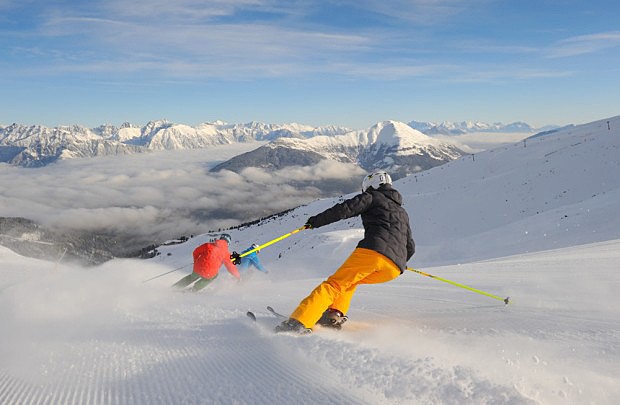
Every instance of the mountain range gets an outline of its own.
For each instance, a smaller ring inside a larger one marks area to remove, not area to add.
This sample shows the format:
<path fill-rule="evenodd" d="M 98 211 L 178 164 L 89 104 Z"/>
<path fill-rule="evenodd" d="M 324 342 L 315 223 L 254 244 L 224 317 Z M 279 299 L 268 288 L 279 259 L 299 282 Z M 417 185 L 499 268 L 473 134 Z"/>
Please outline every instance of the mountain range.
<path fill-rule="evenodd" d="M 444 121 L 440 123 L 428 122 L 412 121 L 407 124 L 413 128 L 418 130 L 428 135 L 460 135 L 473 132 L 506 133 L 530 133 L 553 130 L 558 128 L 558 126 L 552 125 L 545 126 L 541 128 L 532 128 L 529 124 L 522 122 L 514 122 L 509 124 L 497 123 L 488 123 L 477 121 L 468 121 L 456 122 Z"/>
<path fill-rule="evenodd" d="M 112 155 L 120 155 L 165 150 L 197 149 L 211 146 L 242 142 L 268 141 L 284 137 L 297 137 L 304 138 L 319 135 L 334 135 L 346 133 L 350 129 L 338 127 L 313 127 L 296 124 L 266 124 L 254 122 L 243 124 L 229 124 L 219 121 L 211 123 L 204 123 L 194 127 L 183 124 L 177 124 L 164 120 L 152 121 L 141 127 L 126 123 L 119 127 L 104 125 L 91 129 L 78 125 L 49 128 L 40 125 L 30 126 L 15 124 L 0 128 L 0 161 L 23 167 L 40 167 L 60 159 L 79 158 Z"/>
<path fill-rule="evenodd" d="M 315 127 L 293 123 L 285 124 L 270 124 L 255 122 L 239 124 L 231 124 L 220 121 L 203 123 L 196 126 L 174 123 L 164 119 L 150 122 L 143 126 L 125 123 L 120 126 L 104 125 L 91 129 L 78 125 L 61 126 L 50 128 L 44 126 L 15 124 L 0 127 L 0 161 L 22 167 L 41 167 L 60 159 L 82 158 L 111 155 L 122 155 L 164 150 L 196 149 L 237 142 L 276 141 L 271 150 L 303 150 L 299 141 L 318 137 L 322 139 L 305 145 L 320 155 L 330 154 L 342 162 L 359 160 L 362 167 L 379 167 L 386 164 L 367 161 L 390 152 L 379 150 L 388 146 L 384 143 L 372 144 L 373 139 L 382 140 L 374 134 L 382 131 L 384 124 L 380 123 L 366 130 L 354 131 L 348 128 L 336 126 Z M 408 124 L 398 123 L 398 131 L 402 132 L 407 126 L 428 135 L 444 133 L 460 133 L 493 130 L 497 132 L 521 131 L 526 133 L 535 131 L 525 123 L 504 124 L 464 123 L 459 124 L 446 122 L 438 124 L 413 121 Z M 435 160 L 431 156 L 436 152 L 428 151 L 427 161 L 419 166 L 425 168 L 429 167 L 428 162 Z M 320 158 L 308 152 L 306 158 L 313 160 Z M 327 146 L 328 151 L 317 150 L 320 144 Z M 392 153 L 392 157 L 407 154 L 400 150 L 398 154 Z M 337 137 L 338 141 L 326 141 L 331 137 Z M 405 163 L 398 157 L 396 165 Z M 422 142 L 428 144 L 428 138 Z M 353 152 L 356 147 L 360 152 Z"/>
<path fill-rule="evenodd" d="M 367 171 L 380 169 L 389 171 L 395 179 L 440 165 L 460 157 L 466 153 L 455 146 L 432 138 L 399 121 L 384 121 L 373 126 L 365 131 L 353 131 L 342 135 L 330 136 L 316 136 L 307 139 L 291 138 L 280 138 L 254 150 L 235 157 L 214 167 L 211 171 L 228 170 L 238 172 L 249 166 L 270 169 L 281 169 L 288 166 L 314 164 L 324 159 L 356 164 Z"/>

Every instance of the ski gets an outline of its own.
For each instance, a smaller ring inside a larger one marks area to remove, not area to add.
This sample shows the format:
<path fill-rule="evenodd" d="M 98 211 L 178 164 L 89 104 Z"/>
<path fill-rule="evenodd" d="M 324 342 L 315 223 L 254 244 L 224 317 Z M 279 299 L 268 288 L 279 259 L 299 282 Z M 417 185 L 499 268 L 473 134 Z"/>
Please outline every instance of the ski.
<path fill-rule="evenodd" d="M 279 318 L 288 319 L 288 317 L 274 310 L 271 306 L 267 306 L 266 309 L 272 314 L 276 317 Z"/>
<path fill-rule="evenodd" d="M 363 330 L 370 327 L 371 325 L 367 323 L 359 322 L 349 322 L 346 330 L 352 331 L 356 331 Z M 281 320 L 285 320 L 289 319 L 289 317 L 278 312 L 271 306 L 266 306 L 267 311 L 277 319 Z M 251 311 L 247 311 L 246 314 L 252 321 L 257 322 L 257 318 L 255 313 Z M 324 327 L 318 327 L 318 330 L 325 329 L 336 330 L 340 331 L 342 329 L 338 328 Z M 297 333 L 290 333 L 294 335 L 297 335 Z"/>
<path fill-rule="evenodd" d="M 286 319 L 288 319 L 288 317 L 274 310 L 271 306 L 267 306 L 266 308 L 271 314 L 277 318 Z M 247 317 L 254 321 L 257 319 L 255 313 L 251 311 L 247 311 L 246 314 Z"/>
<path fill-rule="evenodd" d="M 273 332 L 295 336 L 306 335 L 312 333 L 312 329 L 304 328 L 300 330 L 290 330 L 286 329 L 282 330 L 278 330 L 278 325 Z M 283 320 L 285 321 L 283 324 L 289 319 L 289 317 L 278 312 L 271 306 L 267 306 L 266 308 L 269 313 L 276 319 L 280 321 Z M 250 311 L 247 311 L 246 314 L 253 322 L 258 322 L 257 318 L 254 312 Z"/>

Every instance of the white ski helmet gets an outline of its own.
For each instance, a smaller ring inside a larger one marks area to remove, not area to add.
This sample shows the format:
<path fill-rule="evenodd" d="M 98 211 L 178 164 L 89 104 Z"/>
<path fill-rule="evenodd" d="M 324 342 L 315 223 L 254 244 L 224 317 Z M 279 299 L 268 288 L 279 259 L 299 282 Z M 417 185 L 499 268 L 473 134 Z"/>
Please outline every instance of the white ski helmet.
<path fill-rule="evenodd" d="M 222 234 L 221 234 L 219 238 L 221 240 L 225 240 L 229 245 L 231 242 L 231 236 L 228 234 L 224 233 Z"/>
<path fill-rule="evenodd" d="M 254 242 L 251 246 L 251 249 L 257 249 L 255 252 L 258 253 L 260 252 L 260 250 L 256 248 L 260 247 L 259 246 L 259 245 L 255 243 Z"/>
<path fill-rule="evenodd" d="M 382 184 L 392 184 L 392 180 L 390 176 L 387 172 L 383 171 L 378 171 L 364 177 L 362 184 L 362 192 L 365 192 L 370 186 L 374 189 L 378 189 Z"/>

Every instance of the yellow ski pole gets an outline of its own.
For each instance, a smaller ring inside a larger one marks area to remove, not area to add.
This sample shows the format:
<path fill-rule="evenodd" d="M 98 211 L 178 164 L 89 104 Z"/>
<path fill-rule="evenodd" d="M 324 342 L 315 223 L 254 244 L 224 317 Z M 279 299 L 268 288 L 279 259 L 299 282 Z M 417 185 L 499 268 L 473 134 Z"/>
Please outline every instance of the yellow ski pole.
<path fill-rule="evenodd" d="M 458 287 L 483 295 L 502 301 L 506 304 L 510 303 L 509 302 L 509 297 L 504 298 L 482 291 L 462 284 L 433 275 L 424 272 L 410 267 L 407 267 L 406 269 L 413 272 L 441 281 L 445 282 Z"/>
<path fill-rule="evenodd" d="M 248 255 L 256 251 L 260 250 L 264 248 L 280 241 L 302 230 L 306 229 L 305 225 L 293 231 L 267 242 L 252 249 L 244 253 L 239 255 L 239 257 L 243 257 Z"/>

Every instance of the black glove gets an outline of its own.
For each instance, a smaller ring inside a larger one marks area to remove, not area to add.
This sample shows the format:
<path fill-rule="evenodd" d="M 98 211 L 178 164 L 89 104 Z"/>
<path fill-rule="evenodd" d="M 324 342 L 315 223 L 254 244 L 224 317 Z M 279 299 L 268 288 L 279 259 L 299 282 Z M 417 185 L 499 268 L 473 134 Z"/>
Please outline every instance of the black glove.
<path fill-rule="evenodd" d="M 307 229 L 317 228 L 316 227 L 316 218 L 313 216 L 308 218 L 305 225 L 303 226 Z"/>
<path fill-rule="evenodd" d="M 239 253 L 235 252 L 233 252 L 230 256 L 231 261 L 232 259 L 233 264 L 237 265 L 241 263 L 241 257 Z"/>

